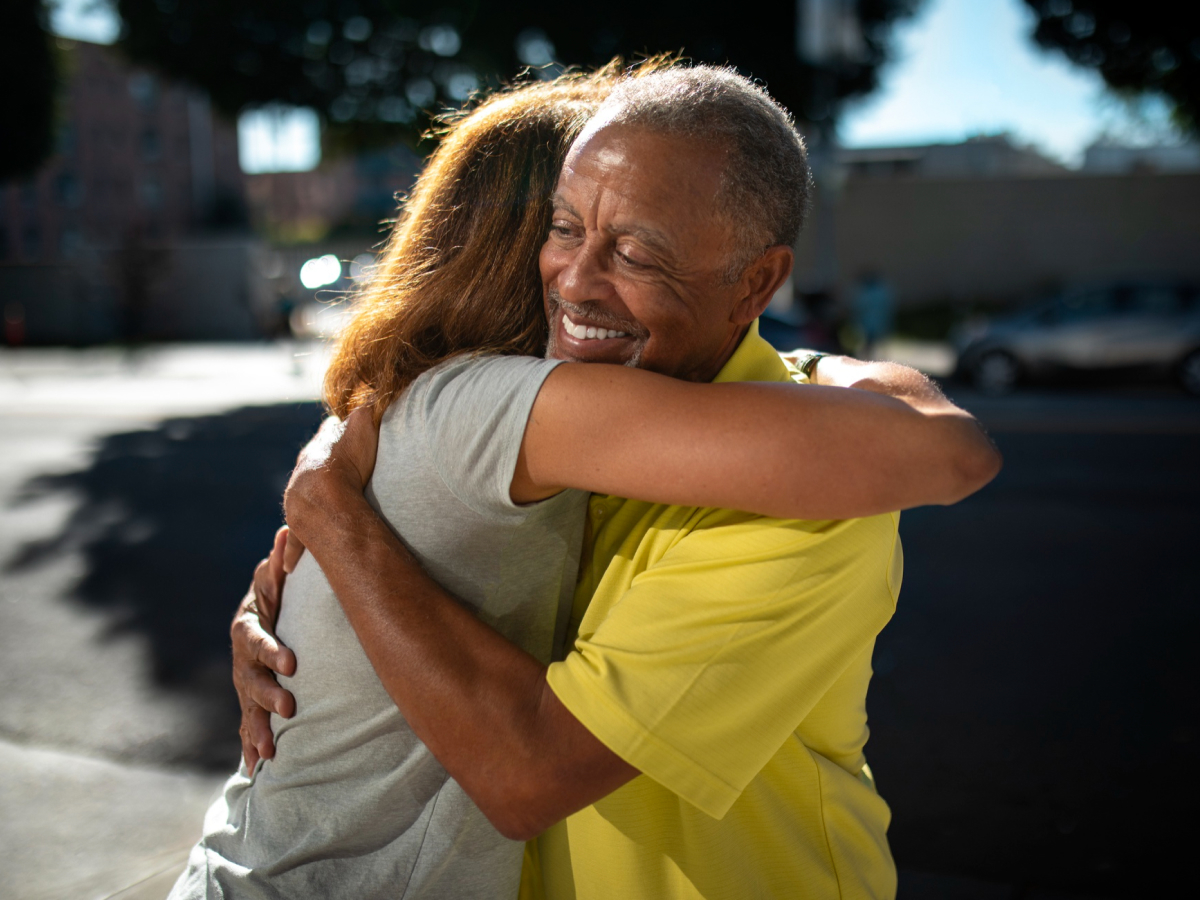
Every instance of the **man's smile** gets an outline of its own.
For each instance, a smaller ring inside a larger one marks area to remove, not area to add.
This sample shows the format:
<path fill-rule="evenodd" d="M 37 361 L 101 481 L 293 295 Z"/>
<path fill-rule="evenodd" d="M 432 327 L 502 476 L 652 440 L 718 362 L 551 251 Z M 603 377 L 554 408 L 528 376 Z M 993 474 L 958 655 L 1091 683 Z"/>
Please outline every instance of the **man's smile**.
<path fill-rule="evenodd" d="M 550 330 L 547 352 L 548 358 L 638 366 L 648 337 L 639 323 L 618 316 L 592 302 L 578 305 L 565 301 L 553 287 L 547 289 L 546 304 Z"/>
<path fill-rule="evenodd" d="M 627 332 L 610 329 L 573 321 L 567 313 L 562 314 L 562 326 L 568 335 L 580 340 L 605 340 L 611 338 L 623 338 L 628 336 Z"/>

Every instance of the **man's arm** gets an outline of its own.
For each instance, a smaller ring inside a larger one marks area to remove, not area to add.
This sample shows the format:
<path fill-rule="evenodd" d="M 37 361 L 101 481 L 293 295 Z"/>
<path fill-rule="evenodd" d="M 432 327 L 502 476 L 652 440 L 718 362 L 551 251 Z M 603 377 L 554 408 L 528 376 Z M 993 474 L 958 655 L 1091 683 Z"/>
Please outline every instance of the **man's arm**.
<path fill-rule="evenodd" d="M 382 683 L 417 734 L 497 828 L 511 839 L 527 839 L 634 778 L 640 771 L 608 747 L 572 714 L 548 684 L 546 668 L 477 619 L 421 571 L 417 562 L 362 498 L 359 479 L 334 451 L 327 465 L 292 479 L 284 505 L 290 524 L 325 572 Z M 740 585 L 713 582 L 717 535 L 688 536 L 655 582 L 641 578 L 634 589 L 651 598 L 676 585 L 663 607 L 687 622 L 684 635 L 625 623 L 625 634 L 641 633 L 655 650 L 623 654 L 638 658 L 663 651 L 670 660 L 694 651 L 697 641 L 717 650 L 747 643 L 748 635 L 731 645 L 729 629 L 739 627 L 730 611 L 744 601 L 789 638 L 777 647 L 773 629 L 756 629 L 763 646 L 749 655 L 760 660 L 785 655 L 790 662 L 781 663 L 789 709 L 799 709 L 804 694 L 810 706 L 849 659 L 861 652 L 891 613 L 893 598 L 880 594 L 892 545 L 886 517 L 821 527 L 771 528 L 771 550 L 755 555 L 755 572 L 774 565 L 771 583 L 763 582 L 750 598 L 737 597 L 745 573 L 734 565 L 723 577 Z M 754 687 L 745 706 L 767 757 L 775 748 L 772 729 L 782 729 L 780 740 L 795 723 L 754 701 Z M 838 536 L 849 527 L 870 530 L 871 559 Z M 821 596 L 796 605 L 782 584 L 825 585 Z M 842 590 L 860 591 L 874 580 L 869 609 L 860 600 L 841 611 L 837 595 Z M 700 807 L 720 816 L 730 796 L 700 798 Z M 712 672 L 759 684 L 761 672 L 730 675 L 731 667 L 717 664 Z M 645 602 L 627 598 L 618 608 L 630 616 L 646 615 Z M 694 572 L 685 591 L 677 584 L 680 568 Z M 627 735 L 619 729 L 606 737 L 620 750 Z M 590 672 L 597 663 L 582 657 L 573 668 Z M 741 775 L 751 771 L 761 754 L 739 764 Z M 747 524 L 756 517 L 743 513 L 723 513 Z M 695 666 L 667 666 L 677 672 Z M 709 758 L 721 751 L 706 746 Z M 607 646 L 597 634 L 595 648 Z"/>
<path fill-rule="evenodd" d="M 478 619 L 426 575 L 409 552 L 365 500 L 362 491 L 371 467 L 362 458 L 373 451 L 375 435 L 369 409 L 350 416 L 341 442 L 301 461 L 285 493 L 285 513 L 293 536 L 318 560 L 378 675 L 411 727 L 503 835 L 523 840 L 616 789 L 639 773 L 595 739 L 564 707 L 546 685 L 546 667 Z M 272 702 L 251 684 L 250 697 L 265 707 Z"/>
<path fill-rule="evenodd" d="M 273 632 L 285 578 L 284 559 L 289 530 L 286 526 L 278 530 L 271 554 L 257 565 L 251 586 L 238 607 L 231 625 L 231 638 L 233 662 L 233 679 L 242 709 L 239 732 L 247 771 L 252 771 L 259 760 L 273 758 L 275 749 L 270 724 L 271 711 L 289 719 L 295 712 L 295 698 L 277 683 L 276 674 L 293 675 L 296 663 L 294 653 L 278 641 Z"/>

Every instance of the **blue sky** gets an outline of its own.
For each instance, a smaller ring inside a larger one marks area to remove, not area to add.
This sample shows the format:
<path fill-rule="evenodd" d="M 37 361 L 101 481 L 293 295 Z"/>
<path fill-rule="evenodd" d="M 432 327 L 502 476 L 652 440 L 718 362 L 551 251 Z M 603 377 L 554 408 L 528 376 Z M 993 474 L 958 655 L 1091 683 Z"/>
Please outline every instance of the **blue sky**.
<path fill-rule="evenodd" d="M 1040 50 L 1030 39 L 1034 16 L 1022 0 L 927 0 L 917 16 L 896 28 L 894 61 L 883 71 L 879 91 L 847 108 L 839 128 L 842 142 L 853 147 L 958 141 L 975 134 L 1005 132 L 1066 162 L 1078 162 L 1086 145 L 1105 133 L 1139 144 L 1172 137 L 1162 104 L 1151 100 L 1134 111 L 1113 99 L 1096 73 L 1073 66 L 1060 55 Z M 53 24 L 60 34 L 109 43 L 116 38 L 117 24 L 102 0 L 58 0 Z M 311 132 L 311 125 L 299 124 L 290 129 L 276 116 L 269 124 L 288 136 L 292 154 L 278 153 L 266 144 L 269 128 L 264 120 L 249 128 L 242 122 L 243 160 L 249 171 L 282 164 L 284 158 L 315 160 L 313 152 L 297 153 L 296 140 Z"/>
<path fill-rule="evenodd" d="M 1020 0 L 927 0 L 917 17 L 896 27 L 894 62 L 883 71 L 880 90 L 849 108 L 843 116 L 839 135 L 847 146 L 872 146 L 960 140 L 973 134 L 1009 131 L 1019 140 L 1034 144 L 1057 158 L 1075 162 L 1088 144 L 1105 132 L 1140 143 L 1165 134 L 1165 111 L 1161 103 L 1145 102 L 1136 115 L 1112 97 L 1097 74 L 1068 63 L 1063 55 L 1042 50 L 1030 40 L 1034 22 L 1032 11 Z"/>

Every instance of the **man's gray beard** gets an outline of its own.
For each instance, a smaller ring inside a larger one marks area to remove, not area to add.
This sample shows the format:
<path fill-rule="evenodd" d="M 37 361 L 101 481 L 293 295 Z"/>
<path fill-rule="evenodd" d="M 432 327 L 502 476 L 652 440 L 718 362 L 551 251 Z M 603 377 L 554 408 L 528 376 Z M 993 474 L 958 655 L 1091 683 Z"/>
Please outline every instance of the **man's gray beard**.
<path fill-rule="evenodd" d="M 547 293 L 552 309 L 549 320 L 549 332 L 545 358 L 552 359 L 557 347 L 557 339 L 561 316 L 566 312 L 580 318 L 586 318 L 595 322 L 602 327 L 635 335 L 637 339 L 634 352 L 630 359 L 621 364 L 627 367 L 639 368 L 648 337 L 641 326 L 622 321 L 591 305 L 580 306 L 564 301 L 556 290 L 550 288 Z"/>

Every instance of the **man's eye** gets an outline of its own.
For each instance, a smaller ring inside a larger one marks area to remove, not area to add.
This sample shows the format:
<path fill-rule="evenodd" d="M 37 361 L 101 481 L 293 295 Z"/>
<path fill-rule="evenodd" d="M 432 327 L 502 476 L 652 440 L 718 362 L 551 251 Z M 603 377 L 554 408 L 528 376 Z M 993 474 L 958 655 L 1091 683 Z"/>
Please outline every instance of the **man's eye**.
<path fill-rule="evenodd" d="M 634 258 L 625 252 L 618 250 L 614 253 L 620 261 L 625 265 L 634 268 L 647 268 L 650 264 Z"/>

